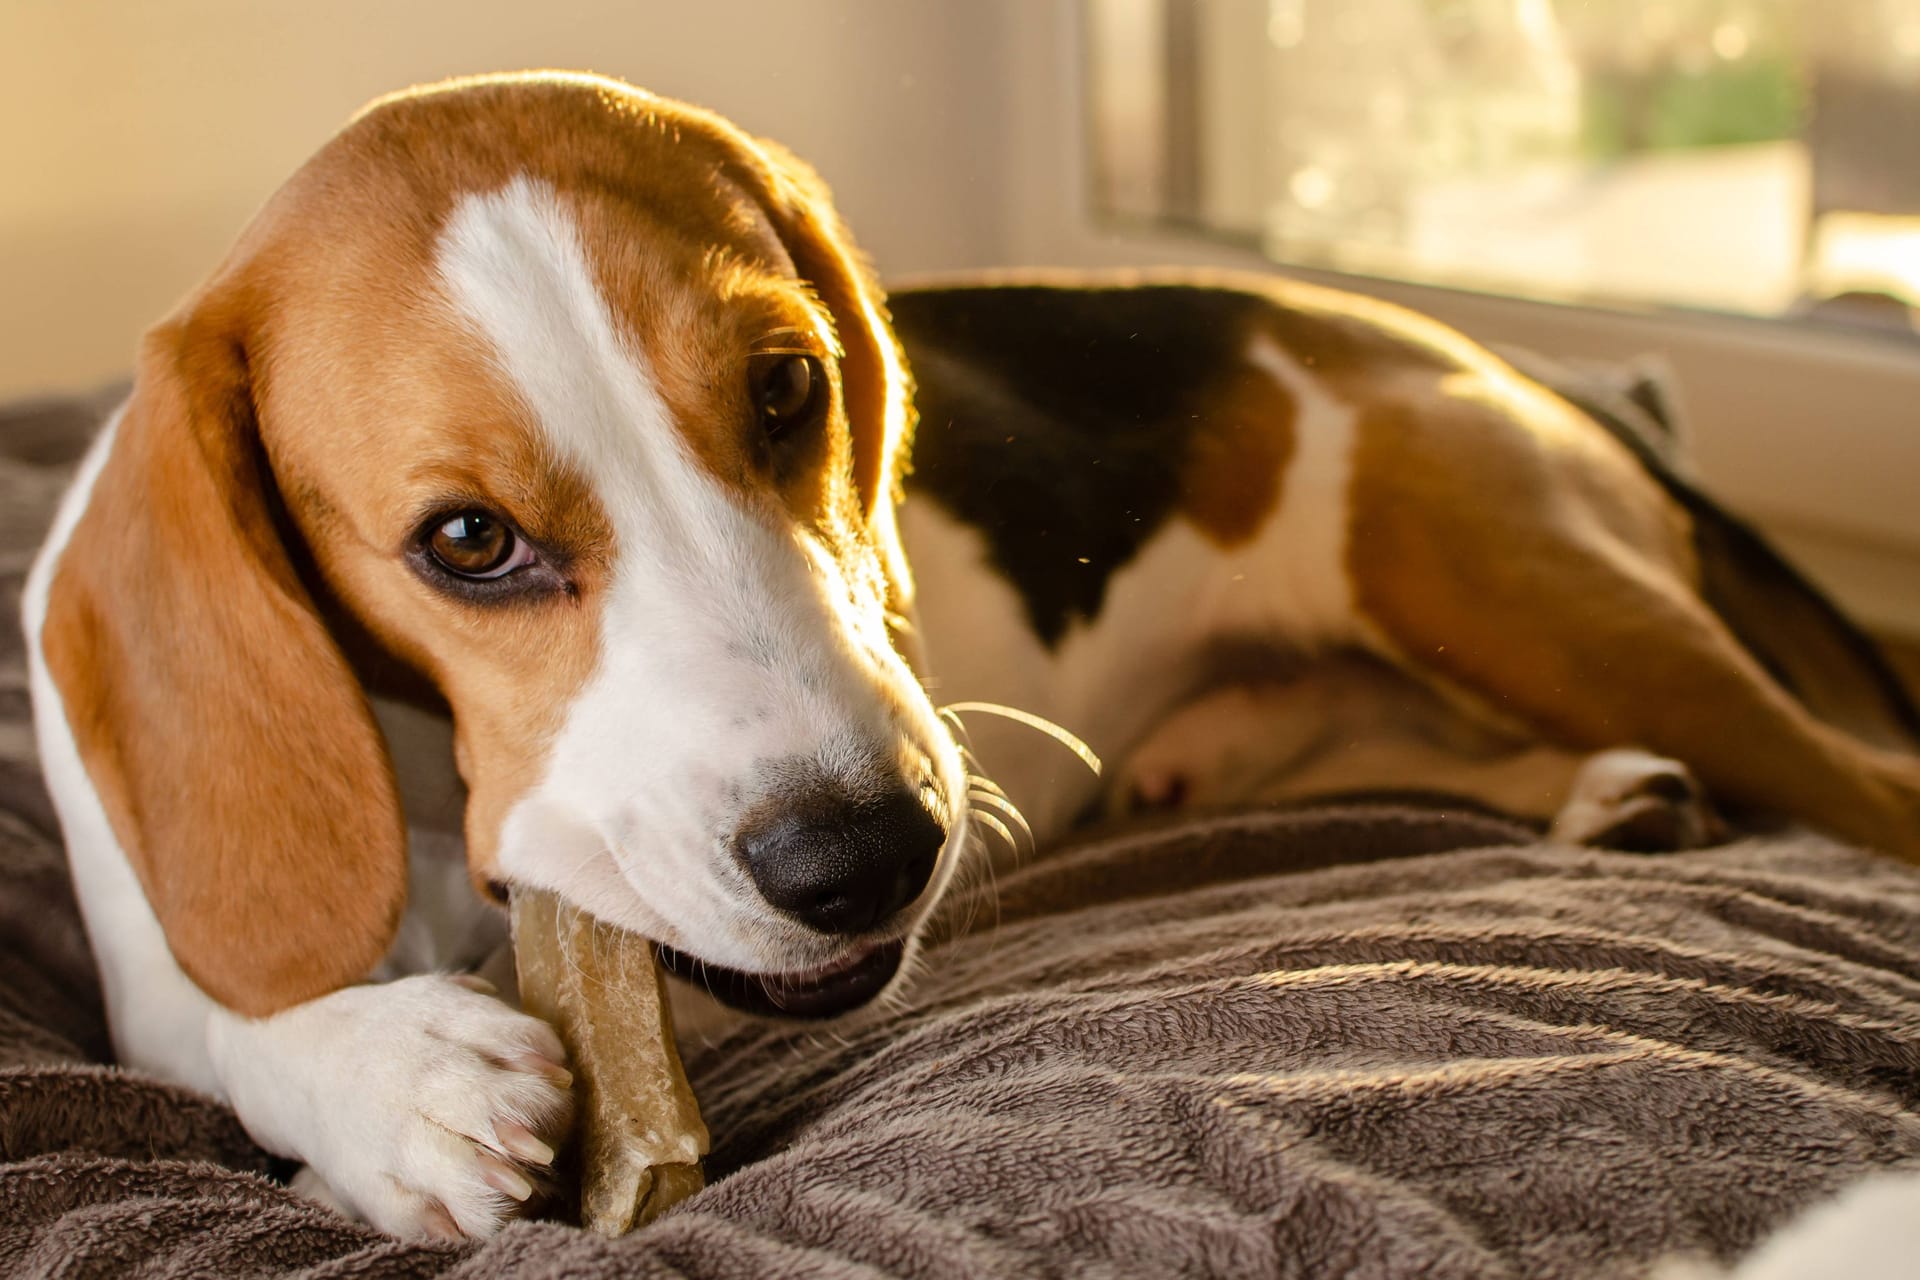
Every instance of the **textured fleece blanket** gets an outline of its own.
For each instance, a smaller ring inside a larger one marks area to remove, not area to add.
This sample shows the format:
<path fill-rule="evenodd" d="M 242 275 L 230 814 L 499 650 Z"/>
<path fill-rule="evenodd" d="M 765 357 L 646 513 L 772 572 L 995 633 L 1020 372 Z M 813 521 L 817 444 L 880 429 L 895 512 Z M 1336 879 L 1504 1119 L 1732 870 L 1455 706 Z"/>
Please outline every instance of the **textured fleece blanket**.
<path fill-rule="evenodd" d="M 1668 1251 L 1732 1257 L 1795 1211 L 1872 1169 L 1920 1160 L 1920 874 L 1808 836 L 1645 859 L 1538 844 L 1527 830 L 1467 812 L 1382 806 L 1204 817 L 1084 843 L 1002 878 L 996 894 L 959 899 L 904 1005 L 866 1010 L 829 1030 L 756 1029 L 692 1053 L 688 1064 L 716 1138 L 709 1189 L 648 1229 L 615 1243 L 541 1223 L 468 1248 L 402 1244 L 294 1198 L 227 1110 L 211 1101 L 103 1063 L 107 1038 L 50 811 L 32 769 L 15 610 L 27 553 L 79 443 L 78 414 L 60 406 L 0 421 L 0 1275 L 88 1276 L 1085 1276 L 1627 1277 Z"/>

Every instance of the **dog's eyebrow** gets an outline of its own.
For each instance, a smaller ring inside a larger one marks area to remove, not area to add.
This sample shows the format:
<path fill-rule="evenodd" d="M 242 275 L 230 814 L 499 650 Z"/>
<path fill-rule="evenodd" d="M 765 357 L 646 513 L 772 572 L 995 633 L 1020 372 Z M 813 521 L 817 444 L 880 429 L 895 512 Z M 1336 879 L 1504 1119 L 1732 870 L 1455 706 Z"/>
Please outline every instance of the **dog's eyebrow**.
<path fill-rule="evenodd" d="M 433 494 L 416 499 L 409 504 L 407 524 L 410 531 L 417 531 L 429 521 L 469 508 L 479 508 L 495 511 L 513 518 L 513 513 L 506 510 L 507 504 L 502 503 L 480 486 L 461 484 L 447 487 Z"/>
<path fill-rule="evenodd" d="M 753 355 L 787 354 L 824 356 L 833 344 L 816 329 L 803 326 L 787 325 L 769 330 L 753 341 L 750 348 Z"/>
<path fill-rule="evenodd" d="M 409 539 L 433 518 L 465 508 L 484 508 L 505 517 L 528 536 L 543 542 L 559 539 L 558 525 L 565 525 L 567 476 L 564 469 L 547 467 L 535 469 L 510 464 L 493 466 L 453 465 L 438 461 L 419 466 L 406 477 L 407 498 L 393 510 Z"/>

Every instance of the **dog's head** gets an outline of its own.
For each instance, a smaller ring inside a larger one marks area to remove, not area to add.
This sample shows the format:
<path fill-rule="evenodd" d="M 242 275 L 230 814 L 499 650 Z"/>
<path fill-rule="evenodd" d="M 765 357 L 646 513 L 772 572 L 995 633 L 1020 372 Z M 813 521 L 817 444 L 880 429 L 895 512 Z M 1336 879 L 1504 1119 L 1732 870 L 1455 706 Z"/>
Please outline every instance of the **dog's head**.
<path fill-rule="evenodd" d="M 903 654 L 912 599 L 893 515 L 909 410 L 904 371 L 877 292 L 808 170 L 714 116 L 593 77 L 552 75 L 469 80 L 385 99 L 365 111 L 271 200 L 217 274 L 145 342 L 133 393 L 51 588 L 43 645 L 91 775 L 181 964 L 202 987 L 236 1010 L 263 1014 L 364 977 L 389 946 L 405 897 L 405 823 L 360 676 L 383 662 L 423 679 L 451 710 L 475 880 L 542 884 L 735 980 L 737 1000 L 800 989 L 796 1012 L 827 1012 L 878 991 L 955 863 L 967 816 L 960 759 Z"/>

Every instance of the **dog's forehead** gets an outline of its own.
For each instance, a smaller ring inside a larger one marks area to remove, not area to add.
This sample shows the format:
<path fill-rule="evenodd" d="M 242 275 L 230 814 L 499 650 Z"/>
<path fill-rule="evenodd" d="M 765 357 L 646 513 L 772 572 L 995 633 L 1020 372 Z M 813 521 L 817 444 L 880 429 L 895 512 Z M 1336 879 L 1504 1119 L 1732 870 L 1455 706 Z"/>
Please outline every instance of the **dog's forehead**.
<path fill-rule="evenodd" d="M 624 463 L 643 454 L 656 471 L 676 453 L 673 414 L 659 390 L 653 358 L 661 345 L 647 340 L 608 295 L 573 212 L 549 183 L 520 175 L 495 191 L 467 193 L 453 207 L 436 246 L 434 276 L 458 320 L 482 343 L 542 434 L 568 463 L 605 485 L 619 478 Z M 692 314 L 700 308 L 681 303 Z"/>
<path fill-rule="evenodd" d="M 447 216 L 435 247 L 433 281 L 459 328 L 478 344 L 514 402 L 511 407 L 565 463 L 589 478 L 616 506 L 650 508 L 662 500 L 661 484 L 680 491 L 673 510 L 684 516 L 691 467 L 737 500 L 758 501 L 769 487 L 748 373 L 754 352 L 773 348 L 828 353 L 834 344 L 832 324 L 805 287 L 756 256 L 722 242 L 691 243 L 600 196 L 579 197 L 536 175 L 520 173 L 496 189 L 462 195 Z"/>
<path fill-rule="evenodd" d="M 741 169 L 739 147 L 687 122 L 688 109 L 635 94 L 610 99 L 591 86 L 537 82 L 410 96 L 377 107 L 351 125 L 270 205 L 260 253 L 275 302 L 272 395 L 283 418 L 327 418 L 331 445 L 347 441 L 396 475 L 434 473 L 443 454 L 458 453 L 471 470 L 525 477 L 546 455 L 593 474 L 610 458 L 611 431 L 627 446 L 670 438 L 717 477 L 736 486 L 746 465 L 744 356 L 758 340 L 776 332 L 825 351 L 833 342 L 831 321 L 803 283 Z M 390 485 L 389 522 L 409 505 Z"/>
<path fill-rule="evenodd" d="M 766 207 L 770 176 L 758 145 L 708 113 L 591 77 L 494 77 L 397 96 L 375 104 L 320 149 L 274 196 L 243 237 L 234 259 L 255 266 L 267 291 L 285 296 L 285 310 L 365 312 L 371 302 L 389 308 L 433 289 L 446 228 L 474 204 L 514 187 L 538 187 L 570 221 L 599 286 L 621 321 L 635 330 L 724 312 L 720 304 L 759 294 L 793 303 L 807 297 Z"/>

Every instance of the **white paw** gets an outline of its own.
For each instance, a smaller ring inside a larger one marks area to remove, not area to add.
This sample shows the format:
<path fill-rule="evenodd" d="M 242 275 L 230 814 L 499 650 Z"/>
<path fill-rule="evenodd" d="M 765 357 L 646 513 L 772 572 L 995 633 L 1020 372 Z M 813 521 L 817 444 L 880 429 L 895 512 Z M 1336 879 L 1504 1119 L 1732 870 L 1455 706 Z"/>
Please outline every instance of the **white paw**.
<path fill-rule="evenodd" d="M 352 1218 L 357 1216 L 352 1208 L 309 1166 L 302 1166 L 290 1180 L 289 1187 L 295 1194 L 308 1201 L 322 1206 L 344 1217 Z"/>
<path fill-rule="evenodd" d="M 258 1022 L 221 1014 L 212 1023 L 209 1042 L 230 1099 L 252 1135 L 270 1150 L 308 1162 L 306 1177 L 368 1222 L 400 1236 L 449 1238 L 489 1236 L 530 1201 L 567 1131 L 571 1110 L 570 1077 L 560 1040 L 544 1022 L 509 1009 L 474 979 L 425 974 L 388 983 L 351 987 Z"/>
<path fill-rule="evenodd" d="M 1703 847 L 1722 837 L 1724 831 L 1700 786 L 1683 763 L 1638 749 L 1622 748 L 1599 752 L 1585 760 L 1576 774 L 1567 800 L 1552 822 L 1551 838 L 1570 843 L 1640 852 L 1667 852 Z"/>

